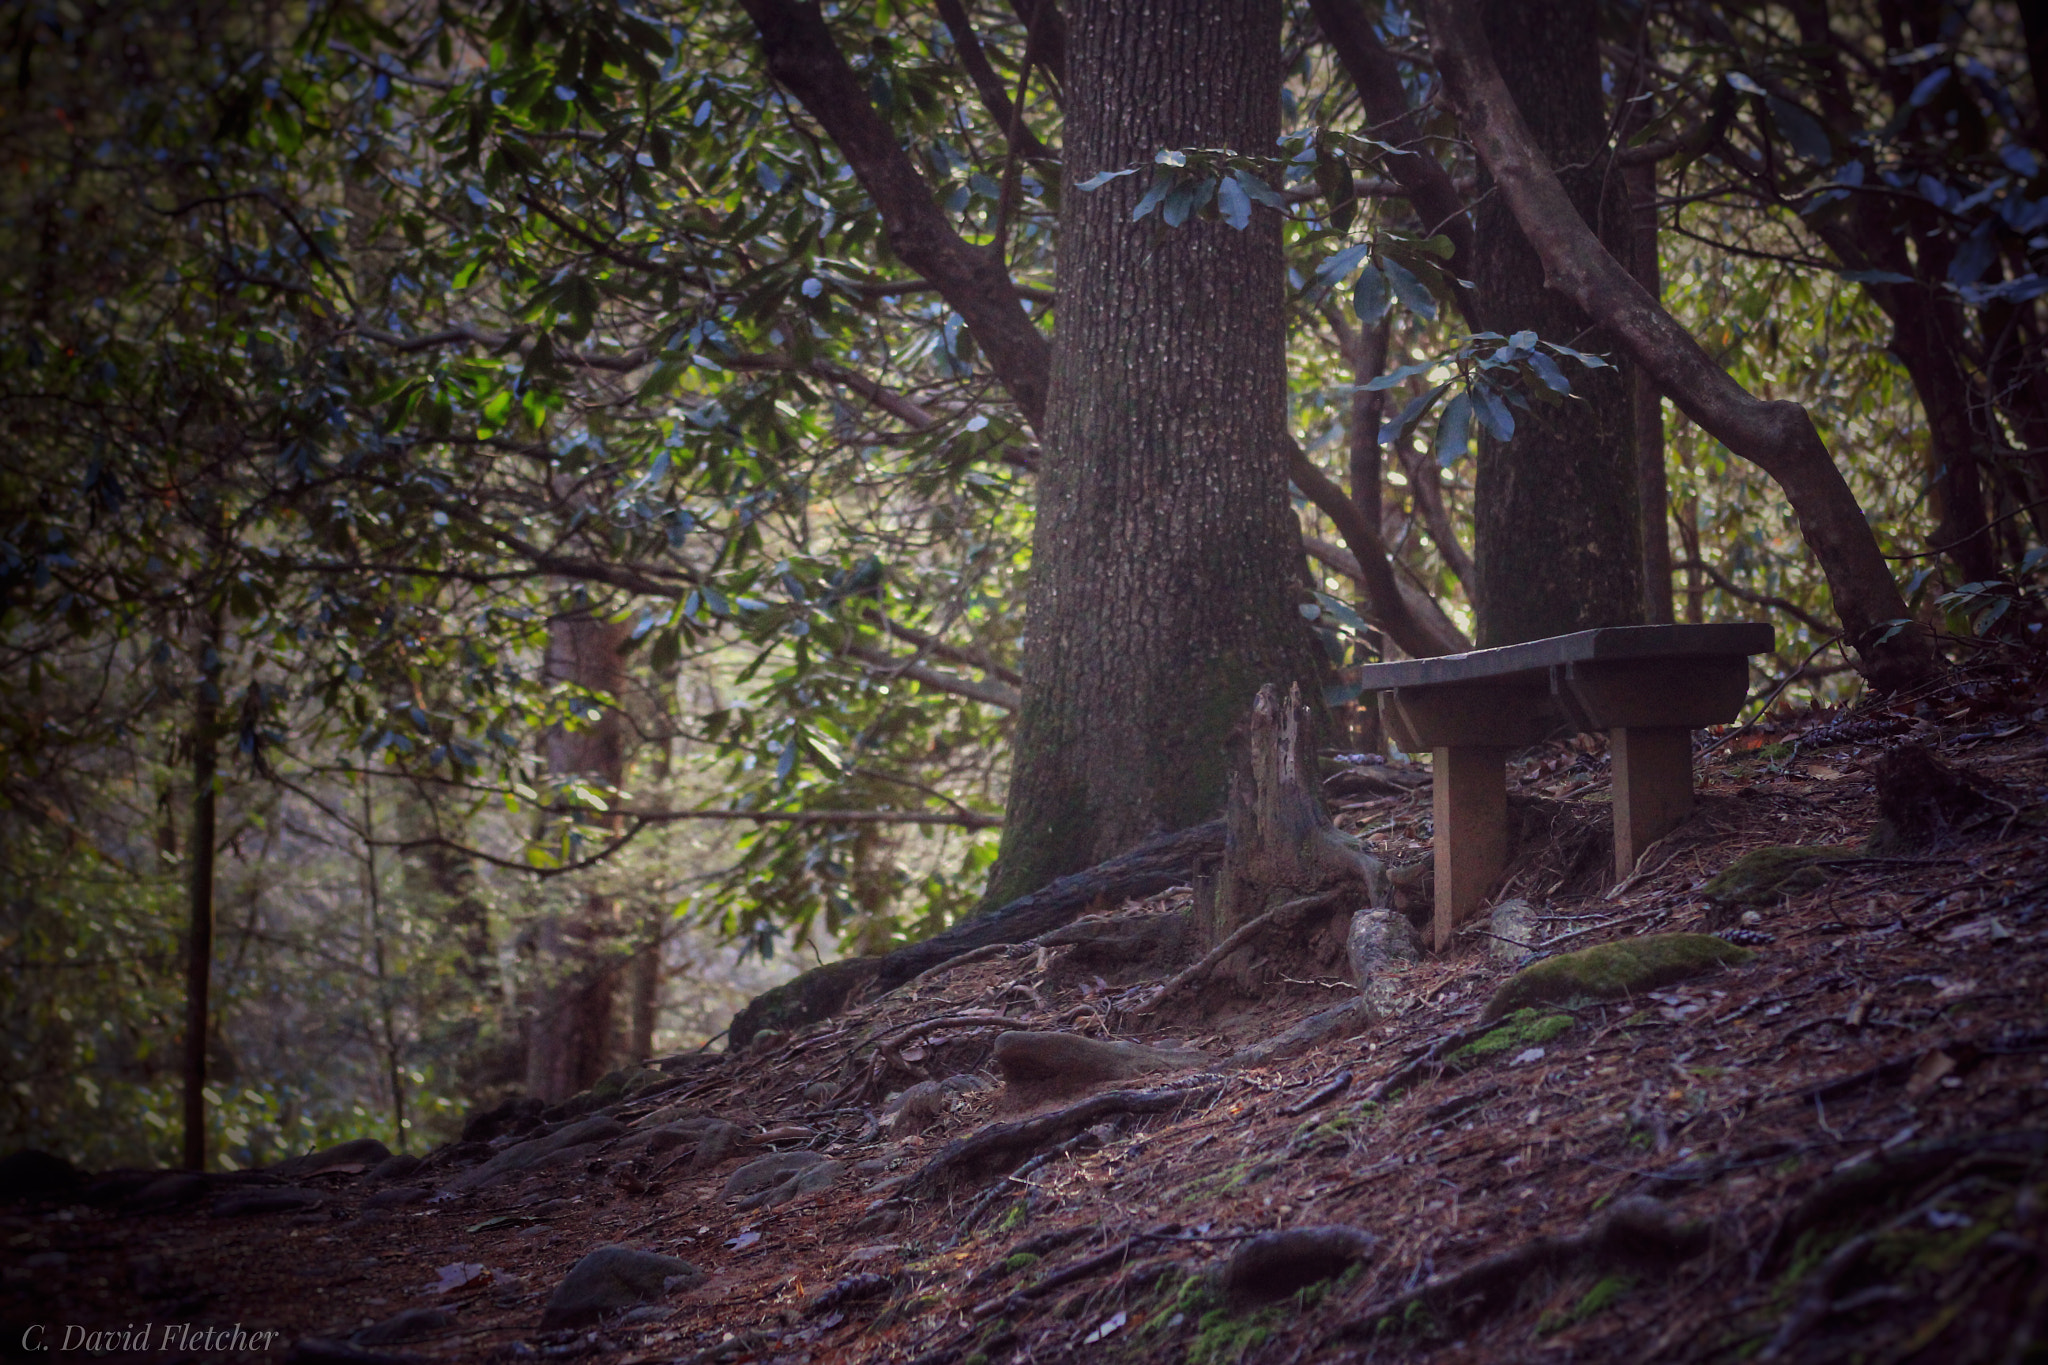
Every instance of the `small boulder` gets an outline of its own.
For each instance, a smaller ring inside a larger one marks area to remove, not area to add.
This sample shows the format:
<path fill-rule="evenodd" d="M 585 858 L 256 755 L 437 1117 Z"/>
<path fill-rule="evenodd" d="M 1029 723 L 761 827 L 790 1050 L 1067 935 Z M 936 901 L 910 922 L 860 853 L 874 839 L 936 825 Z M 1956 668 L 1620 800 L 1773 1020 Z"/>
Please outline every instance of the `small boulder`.
<path fill-rule="evenodd" d="M 1573 999 L 1611 1000 L 1624 998 L 1753 960 L 1755 953 L 1715 937 L 1700 934 L 1668 933 L 1621 940 L 1550 958 L 1517 972 L 1496 991 L 1481 1016 L 1483 1022 L 1495 1021 L 1518 1009 L 1546 1004 L 1562 1004 Z"/>
<path fill-rule="evenodd" d="M 883 1103 L 881 1126 L 893 1135 L 921 1133 L 938 1121 L 948 1111 L 951 1094 L 943 1083 L 936 1081 L 922 1081 L 889 1098 Z"/>
<path fill-rule="evenodd" d="M 1212 1061 L 1206 1054 L 1188 1050 L 1153 1047 L 1134 1042 L 1091 1039 L 1075 1033 L 1004 1032 L 995 1040 L 994 1061 L 1010 1089 L 1032 1102 L 1073 1094 L 1107 1083 L 1127 1080 L 1140 1076 L 1204 1066 Z"/>
<path fill-rule="evenodd" d="M 607 1312 L 625 1310 L 650 1302 L 675 1289 L 697 1282 L 704 1276 L 696 1267 L 681 1259 L 618 1245 L 600 1247 L 580 1259 L 553 1293 L 545 1307 L 540 1324 L 543 1330 L 579 1326 L 595 1320 Z"/>
<path fill-rule="evenodd" d="M 728 1177 L 721 1191 L 721 1197 L 728 1200 L 740 1198 L 769 1190 L 788 1181 L 814 1167 L 829 1162 L 823 1154 L 805 1149 L 765 1156 L 741 1166 Z"/>
<path fill-rule="evenodd" d="M 381 1190 L 365 1199 L 362 1207 L 366 1210 L 376 1210 L 403 1207 L 426 1202 L 434 1192 L 430 1187 L 422 1185 L 400 1185 Z"/>
<path fill-rule="evenodd" d="M 1487 954 L 1496 960 L 1511 963 L 1519 961 L 1536 948 L 1541 937 L 1536 921 L 1537 909 L 1529 900 L 1514 897 L 1492 906 L 1487 927 L 1489 936 L 1485 941 Z"/>
<path fill-rule="evenodd" d="M 809 1194 L 822 1192 L 834 1187 L 845 1170 L 843 1162 L 826 1158 L 765 1189 L 739 1201 L 736 1207 L 743 1212 L 778 1206 Z"/>
<path fill-rule="evenodd" d="M 1820 887 L 1831 876 L 1824 860 L 1854 856 L 1854 850 L 1844 846 L 1768 846 L 1754 849 L 1740 856 L 1705 884 L 1701 892 L 1708 901 L 1718 907 L 1771 907 L 1794 895 Z"/>

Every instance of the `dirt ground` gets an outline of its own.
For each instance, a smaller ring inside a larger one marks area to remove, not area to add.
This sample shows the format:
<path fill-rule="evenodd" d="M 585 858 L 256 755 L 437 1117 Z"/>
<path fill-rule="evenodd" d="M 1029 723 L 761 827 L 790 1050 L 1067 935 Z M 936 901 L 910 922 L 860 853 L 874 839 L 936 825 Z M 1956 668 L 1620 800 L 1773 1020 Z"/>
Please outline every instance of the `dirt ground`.
<path fill-rule="evenodd" d="M 723 1161 L 697 1167 L 688 1147 L 653 1156 L 615 1139 L 470 1193 L 444 1188 L 487 1148 L 442 1152 L 411 1178 L 442 1194 L 365 1211 L 380 1183 L 357 1165 L 299 1181 L 301 1208 L 213 1218 L 222 1191 L 158 1213 L 138 1211 L 133 1180 L 0 1210 L 0 1350 L 8 1358 L 61 1359 L 65 1327 L 128 1330 L 100 1358 L 658 1362 L 1356 1361 L 2022 1361 L 2048 1358 L 2048 691 L 2037 676 L 1985 670 L 1850 715 L 1788 714 L 1705 747 L 1696 815 L 1614 888 L 1597 837 L 1608 772 L 1597 742 L 1549 745 L 1519 756 L 1510 777 L 1529 836 L 1503 891 L 1532 900 L 1548 953 L 1669 930 L 1727 933 L 1755 948 L 1753 961 L 1621 1000 L 1558 1006 L 1459 1056 L 1520 953 L 1477 927 L 1447 955 L 1408 967 L 1386 1016 L 1267 1064 L 1224 1068 L 1224 1057 L 1356 994 L 1342 965 L 1306 965 L 1253 998 L 1211 989 L 1154 1016 L 1140 1009 L 1165 972 L 1141 962 L 1076 965 L 1073 948 L 1025 946 L 938 971 L 807 1031 L 680 1074 L 679 1083 L 608 1110 L 620 1122 L 698 1111 L 741 1126 L 748 1143 Z M 883 1099 L 918 1080 L 991 1073 L 993 1037 L 1004 1030 L 1064 1030 L 1200 1049 L 1219 1065 L 1098 1086 L 1096 1116 L 1047 1129 L 1062 1149 L 1015 1174 L 964 1165 L 954 1141 L 1019 1118 L 995 1086 L 952 1094 L 927 1128 L 878 1123 Z M 609 1243 L 680 1256 L 705 1273 L 621 1317 L 543 1332 L 542 1307 L 579 1257 Z M 1979 813 L 1936 838 L 1858 853 L 1880 820 L 1875 771 L 1909 745 L 1970 776 Z M 1215 1273 L 1258 1233 L 1332 1224 L 1369 1235 L 1369 1249 L 1337 1278 L 1240 1297 Z M 1429 792 L 1367 776 L 1337 818 L 1391 865 L 1413 863 L 1429 846 Z M 816 1150 L 846 1163 L 837 1184 L 777 1206 L 740 1211 L 720 1196 L 735 1167 L 764 1151 Z M 1746 852 L 1783 845 L 1842 846 L 1785 885 L 1714 899 L 1705 884 Z M 342 1345 L 357 1330 L 422 1306 L 447 1310 L 447 1324 L 383 1347 Z M 1107 913 L 1168 915 L 1188 902 L 1181 890 Z"/>

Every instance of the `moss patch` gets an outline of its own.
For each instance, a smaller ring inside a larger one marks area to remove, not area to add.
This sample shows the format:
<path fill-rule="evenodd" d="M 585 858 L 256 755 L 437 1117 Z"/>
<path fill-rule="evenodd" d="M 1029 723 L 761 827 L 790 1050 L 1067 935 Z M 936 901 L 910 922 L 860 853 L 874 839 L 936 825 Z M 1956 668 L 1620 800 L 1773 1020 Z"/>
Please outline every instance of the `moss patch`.
<path fill-rule="evenodd" d="M 1750 962 L 1755 953 L 1708 935 L 1673 933 L 1647 936 L 1601 945 L 1542 961 L 1514 975 L 1498 989 L 1482 1015 L 1483 1022 L 1500 1019 L 1522 1009 L 1547 1004 L 1560 1004 L 1575 999 L 1605 1000 L 1620 999 L 1705 974 L 1718 968 Z"/>
<path fill-rule="evenodd" d="M 1822 861 L 1856 855 L 1854 850 L 1845 846 L 1772 846 L 1752 850 L 1734 861 L 1705 885 L 1702 892 L 1709 900 L 1725 905 L 1770 906 L 1794 894 L 1817 888 L 1828 880 L 1829 872 Z"/>
<path fill-rule="evenodd" d="M 1453 1052 L 1445 1059 L 1448 1064 L 1459 1070 L 1467 1070 L 1495 1056 L 1544 1044 L 1570 1030 L 1576 1022 L 1569 1014 L 1549 1013 L 1533 1008 L 1522 1008 L 1505 1017 L 1497 1027 Z"/>
<path fill-rule="evenodd" d="M 1547 1335 L 1580 1323 L 1607 1309 L 1624 1297 L 1636 1286 L 1634 1277 L 1622 1274 L 1608 1276 L 1598 1281 L 1568 1309 L 1545 1314 L 1539 1321 L 1537 1331 L 1539 1335 Z"/>

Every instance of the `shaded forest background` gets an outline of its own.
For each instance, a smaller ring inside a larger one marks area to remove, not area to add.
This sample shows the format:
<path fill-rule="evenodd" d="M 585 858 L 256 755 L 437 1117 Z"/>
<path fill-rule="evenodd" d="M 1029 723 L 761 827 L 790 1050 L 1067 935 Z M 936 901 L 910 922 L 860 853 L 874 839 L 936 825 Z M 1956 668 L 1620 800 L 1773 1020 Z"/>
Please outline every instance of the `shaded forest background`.
<path fill-rule="evenodd" d="M 177 1157 L 194 905 L 211 907 L 212 994 L 202 1010 L 209 1161 L 239 1167 L 359 1134 L 419 1150 L 473 1103 L 518 1089 L 558 1098 L 622 1059 L 709 1042 L 748 994 L 826 956 L 879 950 L 938 930 L 981 904 L 996 862 L 1017 722 L 1041 439 L 988 335 L 927 273 L 852 134 L 799 99 L 761 40 L 792 16 L 821 15 L 853 84 L 957 242 L 1000 266 L 1029 329 L 1056 334 L 1060 227 L 1075 195 L 1121 195 L 1149 233 L 1277 231 L 1287 267 L 1285 424 L 1305 560 L 1285 590 L 1320 652 L 1337 749 L 1383 747 L 1346 671 L 1367 660 L 1496 640 L 1474 582 L 1515 528 L 1488 528 L 1478 486 L 1554 408 L 1628 404 L 1637 619 L 1773 620 L 1781 648 L 1757 673 L 1757 698 L 1849 703 L 1862 686 L 1823 574 L 1773 482 L 1642 388 L 1599 396 L 1616 350 L 1580 335 L 1472 335 L 1458 225 L 1428 211 L 1433 188 L 1485 228 L 1495 193 L 1452 117 L 1420 18 L 1399 6 L 1287 5 L 1280 141 L 1272 147 L 1164 147 L 1130 167 L 1063 167 L 1063 26 L 1046 0 L 835 6 L 63 4 L 0 9 L 12 56 L 0 96 L 0 737 L 0 946 L 7 1053 L 0 1145 L 38 1144 L 96 1166 Z M 2040 267 L 2048 242 L 2037 18 L 2014 4 L 1591 6 L 1605 132 L 1595 157 L 1636 276 L 1745 389 L 1807 408 L 1890 562 L 1909 615 L 1885 624 L 1963 656 L 2028 648 L 2041 628 L 2048 426 Z"/>

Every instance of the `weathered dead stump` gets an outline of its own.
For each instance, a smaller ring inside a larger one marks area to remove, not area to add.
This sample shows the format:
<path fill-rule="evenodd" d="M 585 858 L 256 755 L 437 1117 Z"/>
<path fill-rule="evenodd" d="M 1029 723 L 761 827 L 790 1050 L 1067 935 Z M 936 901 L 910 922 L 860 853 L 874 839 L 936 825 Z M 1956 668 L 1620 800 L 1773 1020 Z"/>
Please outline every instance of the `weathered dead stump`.
<path fill-rule="evenodd" d="M 1306 716 L 1297 686 L 1291 687 L 1284 705 L 1271 684 L 1260 689 L 1243 730 L 1230 781 L 1223 862 L 1213 878 L 1198 879 L 1194 916 L 1197 932 L 1212 954 L 1203 969 L 1207 976 L 1252 989 L 1269 973 L 1260 969 L 1271 954 L 1255 954 L 1254 937 L 1270 942 L 1279 936 L 1260 932 L 1265 928 L 1288 930 L 1287 940 L 1314 962 L 1327 966 L 1340 961 L 1351 911 L 1391 905 L 1390 889 L 1381 863 L 1335 829 L 1323 801 L 1313 755 L 1301 752 Z M 1238 945 L 1219 958 L 1214 955 L 1235 940 Z"/>

